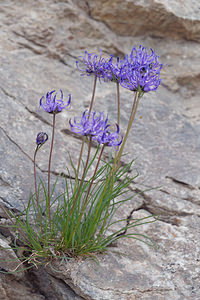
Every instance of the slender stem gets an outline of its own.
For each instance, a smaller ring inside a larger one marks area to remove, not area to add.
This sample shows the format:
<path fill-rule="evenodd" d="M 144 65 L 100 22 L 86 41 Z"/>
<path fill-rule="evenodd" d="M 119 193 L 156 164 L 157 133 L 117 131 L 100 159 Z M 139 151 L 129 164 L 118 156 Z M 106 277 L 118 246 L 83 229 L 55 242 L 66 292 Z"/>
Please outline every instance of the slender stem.
<path fill-rule="evenodd" d="M 34 153 L 34 175 L 35 191 L 36 199 L 37 207 L 38 215 L 38 219 L 40 224 L 41 232 L 43 232 L 42 225 L 41 216 L 40 214 L 39 201 L 37 186 L 36 175 L 36 156 L 38 149 L 38 145 Z"/>
<path fill-rule="evenodd" d="M 135 117 L 136 112 L 138 107 L 140 96 L 141 95 L 137 93 L 139 92 L 135 92 L 133 104 L 129 120 L 129 123 L 128 124 L 126 133 L 121 146 L 117 156 L 117 166 L 119 165 L 120 159 L 122 155 L 123 150 L 128 136 L 130 130 Z"/>
<path fill-rule="evenodd" d="M 85 207 L 87 203 L 88 197 L 93 183 L 97 170 L 102 156 L 105 146 L 103 146 L 99 156 L 97 164 L 94 172 L 93 175 L 88 191 L 85 199 L 84 204 L 80 212 L 80 214 L 74 230 L 71 234 L 69 240 L 70 241 L 71 241 L 71 237 L 75 231 L 83 215 Z M 66 228 L 64 228 L 64 231 L 62 232 L 64 232 Z"/>
<path fill-rule="evenodd" d="M 48 175 L 48 207 L 49 221 L 49 225 L 51 230 L 51 221 L 50 206 L 50 174 L 51 166 L 51 162 L 53 147 L 54 140 L 55 128 L 55 118 L 56 114 L 54 112 L 53 115 L 53 125 L 52 136 L 51 145 L 49 157 Z"/>
<path fill-rule="evenodd" d="M 38 149 L 38 145 L 34 153 L 34 177 L 35 189 L 36 199 L 37 205 L 39 208 L 38 197 L 37 185 L 36 176 L 36 156 Z"/>
<path fill-rule="evenodd" d="M 120 92 L 119 87 L 119 83 L 118 80 L 116 84 L 117 86 L 117 123 L 119 127 L 120 125 Z"/>
<path fill-rule="evenodd" d="M 119 83 L 117 80 L 116 84 L 117 90 L 117 123 L 119 127 L 120 125 L 120 92 L 119 87 Z M 117 153 L 117 152 L 115 152 L 115 159 L 116 161 Z"/>
<path fill-rule="evenodd" d="M 124 146 L 126 141 L 132 124 L 134 120 L 138 105 L 142 94 L 136 92 L 134 96 L 134 99 L 133 104 L 129 121 L 126 134 L 120 149 L 118 154 L 116 158 L 116 155 L 115 158 L 114 163 L 106 180 L 106 183 L 103 191 L 100 198 L 99 203 L 94 219 L 95 220 L 100 206 L 103 200 L 104 196 L 106 192 L 107 186 L 111 178 L 112 174 L 116 172 L 116 170 L 118 167 L 122 153 Z"/>
<path fill-rule="evenodd" d="M 100 161 L 105 147 L 105 145 L 103 145 L 103 146 L 100 153 L 96 166 L 95 171 L 94 169 L 94 173 L 92 179 L 90 183 L 90 185 L 88 189 L 86 197 L 84 203 L 83 210 L 84 208 L 87 203 L 88 197 L 93 183 L 96 173 L 97 172 Z"/>
<path fill-rule="evenodd" d="M 80 167 L 80 165 L 83 153 L 84 145 L 86 140 L 86 136 L 84 136 L 82 142 L 80 153 L 78 163 L 76 175 L 75 188 L 74 190 L 76 190 L 76 187 L 78 182 L 78 178 Z"/>
<path fill-rule="evenodd" d="M 78 191 L 76 195 L 76 197 L 74 201 L 73 205 L 71 209 L 70 215 L 71 215 L 73 211 L 77 201 L 79 193 L 83 183 L 87 167 L 88 167 L 89 159 L 91 150 L 92 138 L 90 137 L 88 149 L 88 153 L 86 162 L 85 167 L 83 171 L 82 177 L 81 180 Z"/>
<path fill-rule="evenodd" d="M 96 74 L 94 80 L 93 91 L 92 96 L 90 104 L 89 112 L 88 116 L 89 116 L 92 110 L 93 105 L 94 101 L 96 86 L 97 81 L 97 77 Z"/>
<path fill-rule="evenodd" d="M 107 187 L 111 178 L 111 177 L 113 173 L 114 171 L 115 173 L 115 168 L 117 160 L 115 158 L 114 163 L 106 180 L 105 186 L 102 193 L 101 192 L 101 197 L 99 201 L 97 209 L 95 210 L 94 223 L 95 223 L 96 218 L 102 202 L 107 189 Z"/>
<path fill-rule="evenodd" d="M 76 191 L 76 187 L 78 182 L 78 178 L 80 166 L 82 155 L 83 154 L 84 144 L 86 140 L 86 136 L 84 136 L 82 142 L 79 158 L 78 163 L 76 175 L 75 188 Z M 89 109 L 88 118 L 89 119 L 91 111 L 92 111 L 92 109 L 94 101 L 96 86 L 97 81 L 97 77 L 95 74 L 94 81 L 92 96 Z"/>

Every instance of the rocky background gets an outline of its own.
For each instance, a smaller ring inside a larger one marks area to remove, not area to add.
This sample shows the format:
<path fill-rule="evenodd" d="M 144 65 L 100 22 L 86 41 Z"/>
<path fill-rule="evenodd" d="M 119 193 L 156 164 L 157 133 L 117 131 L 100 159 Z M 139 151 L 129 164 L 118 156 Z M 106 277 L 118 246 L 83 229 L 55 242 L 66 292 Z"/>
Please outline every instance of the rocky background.
<path fill-rule="evenodd" d="M 30 300 L 49 299 L 69 300 L 74 299 L 129 300 L 138 299 L 151 300 L 200 299 L 200 170 L 200 106 L 199 101 L 200 83 L 200 5 L 198 0 L 87 0 L 17 0 L 0 0 L 0 70 L 0 203 L 18 213 L 27 202 L 30 191 L 33 187 L 33 156 L 36 136 L 39 131 L 45 131 L 51 135 L 51 116 L 39 109 L 39 99 L 48 91 L 62 89 L 65 95 L 72 94 L 72 110 L 60 113 L 56 126 L 56 147 L 53 155 L 52 176 L 62 173 L 66 174 L 66 167 L 69 162 L 67 154 L 68 149 L 77 158 L 81 140 L 70 133 L 68 120 L 88 107 L 92 88 L 93 81 L 91 77 L 81 77 L 75 65 L 76 58 L 86 51 L 99 53 L 101 48 L 105 55 L 114 54 L 122 57 L 131 51 L 132 47 L 142 45 L 156 50 L 165 66 L 162 77 L 163 84 L 156 93 L 147 93 L 142 100 L 126 149 L 128 153 L 126 160 L 137 158 L 132 172 L 139 171 L 140 175 L 131 187 L 131 191 L 141 191 L 153 187 L 161 187 L 135 196 L 120 212 L 121 216 L 136 218 L 156 213 L 160 216 L 157 222 L 140 227 L 136 232 L 148 235 L 158 244 L 158 248 L 151 248 L 135 240 L 125 239 L 119 241 L 113 251 L 98 257 L 99 265 L 90 260 L 80 260 L 61 265 L 59 273 L 47 268 L 7 275 L 0 274 L 0 299 Z M 110 118 L 117 119 L 115 106 L 116 92 L 112 84 L 98 83 L 95 110 L 109 112 Z M 126 126 L 132 102 L 131 92 L 121 88 L 122 132 Z M 6 271 L 13 270 L 19 263 L 7 260 L 17 257 L 12 250 L 1 250 L 0 269 Z M 46 178 L 48 149 L 46 145 L 41 149 L 36 171 L 42 178 Z M 5 230 L 1 229 L 0 243 L 3 248 L 8 247 L 10 238 Z M 6 223 L 6 215 L 1 211 L 1 222 Z"/>

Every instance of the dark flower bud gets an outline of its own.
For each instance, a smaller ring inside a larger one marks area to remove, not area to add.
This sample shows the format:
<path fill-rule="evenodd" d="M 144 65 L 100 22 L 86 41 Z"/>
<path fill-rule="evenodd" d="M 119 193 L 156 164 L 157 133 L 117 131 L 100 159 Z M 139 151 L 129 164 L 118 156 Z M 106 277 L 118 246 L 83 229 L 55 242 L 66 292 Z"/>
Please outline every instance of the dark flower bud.
<path fill-rule="evenodd" d="M 42 132 L 38 133 L 36 140 L 36 143 L 38 147 L 43 145 L 48 139 L 48 135 L 46 133 Z"/>

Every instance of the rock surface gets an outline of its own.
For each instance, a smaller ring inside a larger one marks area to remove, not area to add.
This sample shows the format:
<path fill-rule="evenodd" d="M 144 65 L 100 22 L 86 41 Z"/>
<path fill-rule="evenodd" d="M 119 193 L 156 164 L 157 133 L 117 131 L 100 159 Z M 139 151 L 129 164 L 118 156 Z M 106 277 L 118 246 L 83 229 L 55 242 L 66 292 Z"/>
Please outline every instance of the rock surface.
<path fill-rule="evenodd" d="M 27 1 L 3 0 L 0 7 L 0 24 L 1 28 L 0 45 L 1 70 L 0 75 L 0 200 L 3 205 L 18 213 L 27 202 L 30 191 L 33 187 L 33 156 L 36 136 L 39 131 L 44 131 L 51 135 L 52 123 L 51 117 L 39 108 L 39 98 L 48 91 L 61 88 L 66 96 L 72 93 L 72 109 L 61 113 L 56 122 L 56 146 L 53 153 L 52 180 L 56 178 L 56 174 L 67 173 L 66 166 L 69 166 L 68 149 L 76 161 L 79 154 L 81 140 L 69 132 L 68 120 L 88 107 L 93 82 L 91 77 L 81 77 L 75 66 L 76 58 L 86 50 L 98 52 L 101 48 L 106 55 L 113 53 L 122 57 L 131 50 L 133 46 L 142 44 L 155 49 L 166 66 L 163 73 L 163 84 L 157 92 L 145 95 L 140 104 L 138 114 L 126 150 L 128 154 L 126 160 L 137 157 L 133 171 L 139 170 L 140 175 L 131 187 L 131 191 L 143 191 L 153 187 L 161 188 L 143 192 L 123 207 L 119 213 L 125 217 L 137 218 L 151 214 L 159 214 L 159 221 L 138 227 L 136 232 L 150 236 L 158 245 L 158 249 L 150 247 L 135 240 L 123 239 L 105 256 L 98 256 L 99 265 L 90 260 L 70 262 L 59 267 L 61 272 L 57 273 L 48 268 L 8 275 L 0 275 L 0 295 L 5 299 L 111 299 L 115 300 L 152 299 L 166 300 L 200 299 L 199 277 L 200 273 L 200 240 L 199 236 L 200 220 L 200 120 L 199 87 L 200 71 L 199 67 L 200 55 L 199 47 L 200 35 L 200 10 L 199 1 L 166 1 L 162 0 L 142 1 L 95 1 L 63 1 L 49 0 Z M 98 83 L 94 109 L 106 111 L 115 123 L 116 117 L 115 101 L 116 92 L 112 84 Z M 132 101 L 130 92 L 121 89 L 121 129 L 125 130 Z M 48 146 L 44 145 L 37 160 L 37 173 L 41 178 L 46 178 Z M 7 271 L 15 268 L 17 262 L 16 254 L 10 249 L 10 258 L 16 259 L 13 264 L 5 265 L 5 250 L 1 250 L 0 269 Z M 1 229 L 1 246 L 10 245 L 7 231 Z M 5 222 L 6 214 L 0 209 L 1 222 Z M 124 252 L 125 256 L 115 252 Z"/>

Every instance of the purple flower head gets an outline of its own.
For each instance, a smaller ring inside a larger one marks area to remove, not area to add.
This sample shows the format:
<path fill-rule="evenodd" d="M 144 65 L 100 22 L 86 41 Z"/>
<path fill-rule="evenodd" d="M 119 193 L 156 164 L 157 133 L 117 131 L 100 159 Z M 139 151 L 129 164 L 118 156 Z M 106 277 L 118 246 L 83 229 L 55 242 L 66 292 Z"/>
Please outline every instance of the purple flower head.
<path fill-rule="evenodd" d="M 42 146 L 48 139 L 48 135 L 46 133 L 42 132 L 38 133 L 38 134 L 36 138 L 36 141 L 37 147 Z"/>
<path fill-rule="evenodd" d="M 144 73 L 142 73 L 139 71 L 134 70 L 130 70 L 127 74 L 127 78 L 120 82 L 123 87 L 127 88 L 132 91 L 136 91 L 140 90 L 144 92 L 154 91 L 157 89 L 161 82 L 160 75 L 151 73 L 152 74 L 148 74 L 148 72 Z"/>
<path fill-rule="evenodd" d="M 88 111 L 85 111 L 82 116 L 82 117 L 77 120 L 78 119 L 74 118 L 74 124 L 72 124 L 71 120 L 69 121 L 71 128 L 72 131 L 76 133 L 80 134 L 84 136 L 94 136 L 98 135 L 107 128 L 108 125 L 107 124 L 108 118 L 105 119 L 104 116 L 103 112 L 98 115 L 96 115 L 96 112 L 90 113 L 91 114 L 85 113 Z"/>
<path fill-rule="evenodd" d="M 63 94 L 62 90 L 60 90 L 61 94 L 61 98 L 60 99 L 56 99 L 57 93 L 56 94 L 54 89 L 53 91 L 47 93 L 46 96 L 46 100 L 44 96 L 40 99 L 40 105 L 43 109 L 49 113 L 51 113 L 56 114 L 60 112 L 65 108 L 69 106 L 71 101 L 71 96 L 69 93 L 69 98 L 67 103 L 65 104 L 63 100 Z"/>
<path fill-rule="evenodd" d="M 106 76 L 108 80 L 115 82 L 119 82 L 124 79 L 126 78 L 126 69 L 125 71 L 124 66 L 126 62 L 125 60 L 120 60 L 118 56 L 116 59 L 116 64 L 114 61 L 113 63 L 114 55 L 110 55 L 111 57 L 107 63 L 106 72 Z"/>
<path fill-rule="evenodd" d="M 116 132 L 112 132 L 107 128 L 111 125 L 106 126 L 108 127 L 97 136 L 93 138 L 93 140 L 97 140 L 99 144 L 103 144 L 107 146 L 114 146 L 118 151 L 119 146 L 122 142 L 123 138 L 123 136 L 120 137 L 119 132 L 119 127 L 117 123 L 116 125 L 117 129 Z"/>
<path fill-rule="evenodd" d="M 140 45 L 138 49 L 134 48 L 132 50 L 130 56 L 126 55 L 125 60 L 123 67 L 123 72 L 126 73 L 126 76 L 121 78 L 120 84 L 124 87 L 136 92 L 138 90 L 145 92 L 153 91 L 157 89 L 161 82 L 160 76 L 160 72 L 163 66 L 163 65 L 158 62 L 158 57 L 151 48 L 150 54 L 147 49 Z"/>
<path fill-rule="evenodd" d="M 85 75 L 89 76 L 94 74 L 95 75 L 99 78 L 103 78 L 105 80 L 107 79 L 106 76 L 107 61 L 102 57 L 102 53 L 100 51 L 100 55 L 99 57 L 94 53 L 89 53 L 86 51 L 85 50 L 85 55 L 80 57 L 81 59 L 81 61 L 76 61 L 77 68 L 82 72 L 82 75 Z M 79 68 L 79 63 L 81 63 L 81 65 Z"/>

